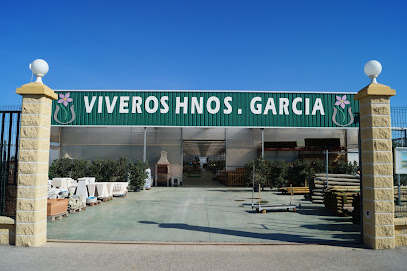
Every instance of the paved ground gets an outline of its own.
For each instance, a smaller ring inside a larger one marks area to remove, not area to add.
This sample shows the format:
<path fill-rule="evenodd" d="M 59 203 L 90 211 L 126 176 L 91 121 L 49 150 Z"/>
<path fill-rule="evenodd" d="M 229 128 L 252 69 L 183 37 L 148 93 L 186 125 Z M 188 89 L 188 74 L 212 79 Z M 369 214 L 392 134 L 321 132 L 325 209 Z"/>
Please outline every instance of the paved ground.
<path fill-rule="evenodd" d="M 330 243 L 359 242 L 359 227 L 352 224 L 349 218 L 333 216 L 324 209 L 323 205 L 313 204 L 299 196 L 294 197 L 294 203 L 303 207 L 296 212 L 275 212 L 264 214 L 257 213 L 251 209 L 251 190 L 247 188 L 213 187 L 154 187 L 150 191 L 132 192 L 125 198 L 116 198 L 112 201 L 93 207 L 88 207 L 86 211 L 71 215 L 67 218 L 48 224 L 48 239 L 79 240 L 143 241 L 179 241 L 232 242 L 314 243 L 323 244 Z M 277 195 L 276 191 L 267 190 L 261 194 L 263 200 L 272 203 L 289 203 L 290 196 Z"/>
<path fill-rule="evenodd" d="M 0 246 L 0 270 L 89 270 L 178 270 L 192 270 L 196 271 L 211 270 L 229 270 L 233 271 L 246 270 L 338 270 L 342 271 L 351 270 L 365 270 L 370 271 L 381 270 L 407 270 L 407 248 L 387 251 L 379 251 L 350 247 L 342 247 L 315 245 L 226 245 L 139 245 L 129 244 L 125 245 L 111 244 L 73 244 L 49 243 L 42 247 L 36 248 L 25 248 L 10 246 Z"/>

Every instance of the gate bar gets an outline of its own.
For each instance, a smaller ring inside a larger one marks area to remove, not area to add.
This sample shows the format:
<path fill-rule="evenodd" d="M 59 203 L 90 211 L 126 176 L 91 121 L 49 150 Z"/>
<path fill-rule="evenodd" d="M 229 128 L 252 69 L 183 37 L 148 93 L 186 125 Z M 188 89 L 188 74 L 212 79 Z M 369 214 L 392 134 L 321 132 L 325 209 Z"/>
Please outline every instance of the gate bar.
<path fill-rule="evenodd" d="M 17 176 L 18 160 L 19 142 L 20 123 L 20 112 L 17 112 L 17 117 L 16 134 L 16 140 L 15 145 L 16 143 L 15 152 L 15 156 L 14 175 L 14 184 L 17 184 Z"/>
<path fill-rule="evenodd" d="M 0 215 L 4 215 L 5 207 L 5 184 L 3 170 L 4 163 L 3 158 L 3 149 L 4 141 L 3 143 L 4 138 L 5 118 L 5 113 L 2 113 L 2 121 L 1 134 L 0 153 L 0 157 L 1 161 L 0 166 Z"/>
<path fill-rule="evenodd" d="M 9 122 L 10 120 L 9 126 L 8 143 L 7 157 L 6 177 L 6 184 L 8 185 L 9 177 L 10 163 L 11 145 L 12 137 L 11 139 L 12 133 L 12 129 L 13 117 L 13 113 L 10 112 L 9 115 Z"/>

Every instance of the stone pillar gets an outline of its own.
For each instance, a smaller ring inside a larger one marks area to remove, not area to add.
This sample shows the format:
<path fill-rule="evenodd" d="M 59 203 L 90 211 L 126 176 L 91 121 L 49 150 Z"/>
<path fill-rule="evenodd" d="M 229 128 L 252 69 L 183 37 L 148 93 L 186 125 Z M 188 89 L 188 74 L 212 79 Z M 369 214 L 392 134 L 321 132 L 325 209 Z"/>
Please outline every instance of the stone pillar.
<path fill-rule="evenodd" d="M 47 86 L 41 83 L 29 83 L 17 89 L 16 93 L 22 95 L 22 108 L 20 134 L 17 193 L 16 228 L 16 238 L 15 242 L 16 246 L 41 246 L 46 242 L 47 216 L 47 189 L 49 158 L 50 136 L 51 111 L 52 101 L 57 99 L 57 94 Z"/>
<path fill-rule="evenodd" d="M 387 86 L 373 83 L 360 90 L 354 99 L 360 101 L 361 152 L 362 156 L 361 166 L 362 172 L 363 214 L 363 243 L 368 247 L 375 249 L 391 249 L 395 247 L 394 212 L 393 171 L 390 108 L 390 97 L 396 94 L 394 90 Z"/>

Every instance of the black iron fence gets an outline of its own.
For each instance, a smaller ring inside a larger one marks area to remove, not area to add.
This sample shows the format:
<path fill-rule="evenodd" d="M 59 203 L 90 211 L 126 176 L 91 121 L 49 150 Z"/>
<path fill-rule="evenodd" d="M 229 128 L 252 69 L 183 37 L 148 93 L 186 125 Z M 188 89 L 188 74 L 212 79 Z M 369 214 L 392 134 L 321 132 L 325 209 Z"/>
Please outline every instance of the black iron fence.
<path fill-rule="evenodd" d="M 0 181 L 0 215 L 4 216 L 15 217 L 16 207 L 17 185 L 17 175 L 18 155 L 19 137 L 20 125 L 21 107 L 15 106 L 9 106 L 7 107 L 0 107 L 0 128 L 1 132 L 0 139 Z"/>
<path fill-rule="evenodd" d="M 407 107 L 391 107 L 392 136 L 392 142 L 393 148 L 400 147 L 407 147 Z M 407 217 L 407 175 L 401 174 L 394 174 L 393 181 L 394 179 L 394 188 L 395 210 L 395 217 Z"/>

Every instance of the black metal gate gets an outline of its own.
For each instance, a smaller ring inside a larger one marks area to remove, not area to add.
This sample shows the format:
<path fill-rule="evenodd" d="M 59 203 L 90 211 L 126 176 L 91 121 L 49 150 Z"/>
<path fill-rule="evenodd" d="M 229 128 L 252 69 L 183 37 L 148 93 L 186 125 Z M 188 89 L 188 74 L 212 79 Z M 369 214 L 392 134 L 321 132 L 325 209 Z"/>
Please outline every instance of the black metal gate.
<path fill-rule="evenodd" d="M 0 125 L 1 133 L 0 152 L 1 156 L 0 173 L 0 215 L 3 216 L 16 217 L 17 178 L 18 150 L 19 144 L 20 118 L 21 114 L 21 109 L 18 107 L 8 107 L 6 108 L 0 108 Z"/>

